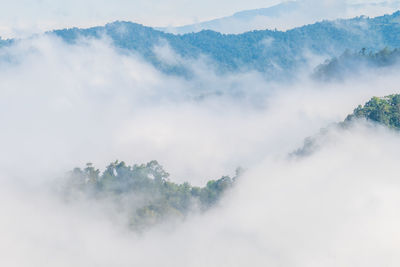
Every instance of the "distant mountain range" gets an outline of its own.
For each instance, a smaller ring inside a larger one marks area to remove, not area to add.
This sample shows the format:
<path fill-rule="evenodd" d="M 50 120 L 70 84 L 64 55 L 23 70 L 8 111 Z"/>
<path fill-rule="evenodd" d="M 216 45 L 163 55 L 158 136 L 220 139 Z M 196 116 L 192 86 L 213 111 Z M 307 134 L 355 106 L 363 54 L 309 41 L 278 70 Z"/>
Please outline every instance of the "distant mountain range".
<path fill-rule="evenodd" d="M 230 71 L 255 70 L 265 73 L 269 77 L 278 77 L 304 66 L 310 55 L 316 55 L 328 57 L 340 55 L 344 50 L 359 51 L 364 48 L 374 51 L 386 47 L 395 48 L 400 47 L 400 11 L 393 14 L 374 18 L 361 17 L 345 20 L 325 21 L 289 30 L 285 32 L 268 30 L 247 32 L 242 34 L 223 34 L 212 31 L 204 31 L 182 35 L 177 35 L 165 33 L 152 28 L 129 22 L 115 22 L 104 26 L 85 29 L 72 28 L 51 32 L 68 42 L 74 42 L 81 36 L 100 38 L 104 34 L 109 36 L 117 47 L 130 50 L 135 50 L 157 67 L 167 72 L 172 73 L 190 75 L 182 64 L 178 62 L 167 62 L 156 53 L 154 47 L 166 44 L 178 55 L 185 58 L 194 59 L 204 55 L 214 62 L 217 69 L 222 72 Z"/>
<path fill-rule="evenodd" d="M 300 8 L 300 3 L 293 1 L 286 2 L 267 8 L 243 11 L 236 13 L 231 16 L 221 18 L 194 24 L 177 27 L 161 27 L 156 29 L 163 31 L 176 34 L 183 34 L 195 32 L 199 32 L 203 30 L 211 30 L 223 33 L 231 33 L 235 34 L 258 29 L 258 30 L 271 29 L 275 29 L 274 25 L 270 24 L 268 20 L 281 17 L 286 14 L 290 14 Z"/>
<path fill-rule="evenodd" d="M 276 29 L 285 30 L 292 28 L 314 23 L 326 19 L 331 20 L 341 18 L 349 18 L 358 16 L 361 14 L 369 16 L 376 16 L 394 12 L 400 9 L 400 1 L 381 2 L 377 3 L 351 4 L 347 4 L 342 1 L 321 2 L 305 0 L 300 1 L 288 1 L 266 8 L 242 11 L 234 14 L 231 16 L 179 27 L 170 27 L 156 28 L 159 30 L 176 34 L 183 34 L 195 32 L 199 32 L 203 30 L 211 30 L 223 33 L 231 33 L 236 34 L 254 30 Z"/>
<path fill-rule="evenodd" d="M 52 31 L 46 34 L 55 35 L 69 43 L 74 43 L 82 37 L 93 38 L 102 38 L 106 34 L 120 51 L 134 51 L 159 69 L 169 74 L 182 75 L 190 78 L 192 73 L 185 61 L 190 60 L 192 66 L 196 59 L 204 59 L 220 73 L 255 70 L 260 72 L 270 79 L 287 79 L 311 62 L 315 65 L 321 63 L 324 59 L 341 55 L 347 49 L 354 52 L 365 48 L 369 51 L 378 51 L 386 47 L 393 49 L 400 47 L 400 12 L 374 18 L 360 17 L 350 19 L 318 22 L 314 24 L 292 29 L 284 32 L 268 30 L 247 32 L 242 34 L 223 34 L 209 30 L 183 35 L 176 35 L 162 32 L 149 27 L 130 22 L 115 22 L 102 26 L 85 29 L 75 28 Z M 160 51 L 160 47 L 167 47 L 172 54 L 167 58 Z M 17 41 L 7 40 L 3 45 Z M 178 57 L 184 60 L 170 60 Z M 319 62 L 310 59 L 319 58 Z"/>

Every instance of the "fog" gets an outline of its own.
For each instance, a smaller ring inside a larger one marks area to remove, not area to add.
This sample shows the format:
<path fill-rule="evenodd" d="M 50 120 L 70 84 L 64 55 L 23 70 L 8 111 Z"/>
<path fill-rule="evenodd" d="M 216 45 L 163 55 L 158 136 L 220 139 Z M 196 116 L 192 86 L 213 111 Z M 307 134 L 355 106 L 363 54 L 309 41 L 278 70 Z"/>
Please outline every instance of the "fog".
<path fill-rule="evenodd" d="M 1 0 L 3 7 L 0 11 L 0 37 L 5 38 L 22 38 L 59 28 L 81 27 L 86 28 L 101 25 L 118 20 L 132 21 L 153 27 L 166 27 L 175 32 L 174 27 L 195 24 L 201 22 L 228 17 L 239 11 L 267 8 L 286 1 L 276 0 L 250 0 L 246 1 L 234 0 L 221 0 L 217 2 L 209 0 L 196 1 L 178 0 L 150 0 L 146 1 L 134 0 L 71 0 L 67 1 L 61 0 Z M 250 19 L 229 19 L 225 22 L 218 22 L 214 29 L 219 31 L 235 33 L 259 29 L 280 29 L 284 30 L 325 19 L 349 18 L 362 15 L 371 16 L 377 16 L 395 12 L 400 8 L 400 2 L 395 0 L 296 0 L 299 4 L 297 8 L 280 11 L 276 16 L 254 16 Z"/>
<path fill-rule="evenodd" d="M 253 29 L 265 29 L 266 27 L 270 29 L 287 30 L 305 25 L 314 23 L 325 20 L 346 19 L 362 16 L 374 17 L 392 13 L 398 11 L 400 8 L 400 1 L 369 1 L 327 0 L 323 1 L 309 0 L 298 1 L 299 5 L 297 7 L 282 13 L 280 16 L 265 17 L 261 16 L 254 17 L 248 24 Z"/>
<path fill-rule="evenodd" d="M 299 0 L 297 1 L 290 1 L 282 2 L 277 5 L 269 6 L 264 6 L 260 9 L 248 10 L 244 12 L 239 12 L 232 15 L 180 27 L 169 27 L 162 29 L 169 32 L 183 34 L 185 33 L 198 32 L 205 29 L 213 30 L 219 32 L 237 34 L 255 30 L 275 29 L 284 31 L 325 20 L 347 19 L 362 16 L 375 17 L 387 14 L 391 14 L 400 9 L 400 1 L 361 1 L 337 0 L 333 1 L 329 0 Z"/>
<path fill-rule="evenodd" d="M 1 264 L 5 266 L 303 266 L 399 266 L 400 260 L 397 251 L 400 239 L 397 229 L 400 221 L 398 168 L 400 139 L 398 133 L 362 121 L 345 130 L 330 129 L 315 152 L 304 158 L 288 157 L 290 153 L 301 147 L 305 138 L 317 134 L 320 130 L 344 119 L 355 107 L 371 98 L 399 92 L 398 68 L 394 67 L 378 74 L 367 73 L 340 83 L 315 83 L 304 74 L 292 84 L 271 83 L 257 72 L 217 75 L 206 60 L 190 61 L 179 59 L 196 73 L 191 80 L 163 74 L 135 54 L 121 54 L 114 49 L 106 37 L 102 40 L 82 40 L 76 45 L 68 45 L 56 38 L 49 36 L 29 39 L 0 50 L 0 119 L 2 127 L 0 134 L 0 205 L 1 209 L 0 234 Z M 158 160 L 171 175 L 171 181 L 202 185 L 209 179 L 232 173 L 240 165 L 247 170 L 232 190 L 227 193 L 218 206 L 204 214 L 196 214 L 179 223 L 165 223 L 139 235 L 124 226 L 124 213 L 109 213 L 107 204 L 88 201 L 65 203 L 53 187 L 64 174 L 75 167 L 91 162 L 101 169 L 118 158 L 130 164 Z M 161 48 L 160 57 L 168 55 L 168 48 Z"/>

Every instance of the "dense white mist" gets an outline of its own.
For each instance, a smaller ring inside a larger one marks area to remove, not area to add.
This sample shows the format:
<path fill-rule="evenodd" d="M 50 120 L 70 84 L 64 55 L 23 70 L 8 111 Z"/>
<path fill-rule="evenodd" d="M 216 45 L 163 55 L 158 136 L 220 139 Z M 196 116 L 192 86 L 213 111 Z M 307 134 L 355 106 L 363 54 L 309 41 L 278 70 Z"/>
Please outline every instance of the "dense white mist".
<path fill-rule="evenodd" d="M 48 37 L 28 40 L 0 51 L 0 120 L 2 128 L 0 133 L 0 208 L 2 215 L 0 222 L 0 264 L 6 266 L 271 266 L 399 266 L 400 260 L 397 251 L 400 239 L 397 227 L 400 223 L 398 170 L 400 139 L 399 135 L 386 129 L 360 123 L 345 131 L 331 130 L 315 153 L 303 159 L 291 159 L 286 155 L 301 146 L 304 138 L 316 134 L 321 128 L 342 120 L 357 106 L 375 95 L 380 96 L 399 92 L 397 69 L 376 75 L 369 73 L 342 83 L 315 83 L 305 77 L 292 86 L 267 83 L 258 73 L 245 73 L 219 76 L 203 61 L 194 62 L 181 60 L 196 73 L 192 80 L 163 75 L 135 54 L 119 55 L 107 41 L 82 40 L 79 45 L 67 45 L 56 39 Z M 129 164 L 157 160 L 170 172 L 172 180 L 202 184 L 208 179 L 232 173 L 237 166 L 244 166 L 248 171 L 216 208 L 203 215 L 196 215 L 175 226 L 163 225 L 139 236 L 124 228 L 124 214 L 111 217 L 103 203 L 81 202 L 65 204 L 49 185 L 65 172 L 89 161 L 100 167 L 117 159 L 124 160 Z M 161 48 L 161 55 L 168 55 L 168 48 Z"/>

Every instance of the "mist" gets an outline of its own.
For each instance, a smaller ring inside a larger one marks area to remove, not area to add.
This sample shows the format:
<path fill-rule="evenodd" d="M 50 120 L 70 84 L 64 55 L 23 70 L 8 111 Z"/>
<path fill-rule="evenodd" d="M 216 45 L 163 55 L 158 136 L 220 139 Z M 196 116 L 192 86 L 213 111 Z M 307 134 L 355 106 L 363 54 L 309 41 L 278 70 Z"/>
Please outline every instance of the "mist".
<path fill-rule="evenodd" d="M 372 17 L 392 13 L 399 9 L 400 3 L 396 0 L 335 0 L 297 0 L 299 6 L 293 9 L 285 10 L 276 16 L 254 16 L 250 19 L 243 20 L 229 17 L 239 11 L 267 8 L 287 1 L 272 0 L 230 1 L 224 0 L 216 1 L 154 0 L 147 1 L 131 0 L 116 0 L 112 1 L 100 0 L 72 0 L 68 1 L 58 0 L 38 0 L 34 1 L 22 0 L 2 0 L 3 8 L 0 12 L 0 37 L 5 38 L 24 38 L 59 28 L 82 27 L 86 28 L 101 25 L 118 20 L 132 21 L 153 27 L 162 27 L 173 32 L 179 32 L 175 27 L 196 24 L 202 22 L 228 17 L 227 21 L 219 22 L 214 30 L 230 33 L 239 33 L 256 29 L 274 29 L 285 30 L 326 19 L 350 18 L 363 15 Z M 197 27 L 196 31 L 201 30 Z"/>
<path fill-rule="evenodd" d="M 330 129 L 317 150 L 307 157 L 294 158 L 287 156 L 303 145 L 304 139 L 345 118 L 355 107 L 371 98 L 399 92 L 398 66 L 394 66 L 382 73 L 365 72 L 354 78 L 338 83 L 322 83 L 311 80 L 306 72 L 296 82 L 283 84 L 265 80 L 260 73 L 253 72 L 219 75 L 209 61 L 178 59 L 193 70 L 194 76 L 190 79 L 163 74 L 134 53 L 119 53 L 105 36 L 102 40 L 83 39 L 75 45 L 66 44 L 53 36 L 30 38 L 0 50 L 0 109 L 2 130 L 0 134 L 0 203 L 2 215 L 0 248 L 4 253 L 0 261 L 5 266 L 304 266 L 399 266 L 400 260 L 397 251 L 399 237 L 397 229 L 400 219 L 398 210 L 400 183 L 397 179 L 400 138 L 397 132 L 361 121 L 344 130 Z M 142 234 L 132 232 L 125 225 L 125 213 L 109 212 L 108 203 L 88 201 L 65 202 L 53 188 L 66 172 L 89 161 L 101 168 L 118 159 L 131 164 L 158 160 L 171 175 L 171 180 L 201 185 L 210 179 L 233 173 L 239 165 L 247 170 L 232 190 L 227 193 L 218 206 L 203 214 L 194 214 L 183 221 L 159 225 Z M 160 48 L 159 56 L 165 60 L 172 59 L 168 47 Z"/>

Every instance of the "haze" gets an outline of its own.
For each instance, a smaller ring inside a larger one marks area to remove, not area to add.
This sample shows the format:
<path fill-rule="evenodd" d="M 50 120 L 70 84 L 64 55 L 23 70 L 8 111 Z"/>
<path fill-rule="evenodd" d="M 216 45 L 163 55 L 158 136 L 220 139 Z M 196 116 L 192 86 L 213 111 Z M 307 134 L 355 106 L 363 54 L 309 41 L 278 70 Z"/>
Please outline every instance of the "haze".
<path fill-rule="evenodd" d="M 3 0 L 0 12 L 0 34 L 1 38 L 25 37 L 49 30 L 73 27 L 88 27 L 101 25 L 118 20 L 124 20 L 131 21 L 154 27 L 165 27 L 180 26 L 223 17 L 230 16 L 236 12 L 252 9 L 265 8 L 281 3 L 279 0 L 259 0 L 241 1 L 237 0 L 231 1 L 224 0 L 214 1 L 207 0 L 203 1 L 169 0 L 160 1 L 156 0 L 143 1 L 135 0 L 116 0 L 112 1 L 102 0 L 85 0 L 81 1 L 73 0 L 68 1 L 60 0 L 37 0 L 33 1 L 23 0 Z M 315 0 L 298 0 L 307 4 L 307 9 L 297 11 L 294 17 L 292 13 L 290 17 L 283 15 L 281 19 L 263 20 L 266 28 L 272 29 L 277 28 L 287 29 L 296 26 L 300 26 L 306 23 L 312 23 L 323 19 L 344 18 L 361 15 L 376 16 L 394 12 L 399 5 L 397 0 L 380 1 L 368 0 L 363 1 L 349 0 L 334 1 L 330 0 L 319 1 Z M 375 6 L 368 6 L 351 11 L 348 6 L 354 4 L 387 3 L 388 7 L 379 9 Z M 233 24 L 230 32 L 237 32 Z M 261 27 L 259 20 L 256 26 Z M 307 17 L 302 14 L 298 13 L 307 13 Z M 289 20 L 286 27 L 284 23 Z"/>
<path fill-rule="evenodd" d="M 106 36 L 102 40 L 82 39 L 76 44 L 69 44 L 51 35 L 39 35 L 0 49 L 0 237 L 0 266 L 172 266 L 176 267 L 209 266 L 399 266 L 400 183 L 398 173 L 400 138 L 398 132 L 360 120 L 344 131 L 330 126 L 341 121 L 359 105 L 376 95 L 381 96 L 400 92 L 399 66 L 395 65 L 382 71 L 365 70 L 358 76 L 336 83 L 316 82 L 309 77 L 313 69 L 305 67 L 293 83 L 271 82 L 258 71 L 220 74 L 207 60 L 181 58 L 165 46 L 156 47 L 160 60 L 179 60 L 195 74 L 190 78 L 162 73 L 135 52 L 121 53 Z M 181 221 L 162 224 L 140 234 L 131 231 L 125 224 L 128 215 L 121 211 L 110 211 L 107 202 L 83 201 L 65 202 L 55 189 L 67 172 L 90 161 L 100 168 L 117 159 L 133 164 L 157 160 L 170 172 L 172 181 L 202 185 L 209 180 L 233 173 L 239 165 L 247 170 L 236 186 L 224 196 L 217 206 L 203 214 L 197 213 Z M 265 7 L 265 1 L 220 1 L 213 9 L 210 1 L 192 3 L 191 8 L 186 1 L 160 2 L 97 1 L 95 10 L 92 2 L 37 1 L 33 7 L 31 2 L 10 1 L 2 11 L 5 28 L 20 27 L 34 20 L 39 30 L 57 25 L 85 25 L 118 18 L 135 20 L 135 15 L 152 24 L 186 23 L 195 17 L 204 18 L 218 16 L 246 8 Z M 323 127 L 328 129 L 318 149 L 307 157 L 293 158 L 288 155 L 303 145 L 305 138 L 318 134 Z M 325 59 L 308 55 L 318 64 Z M 133 16 L 123 6 L 135 10 Z M 21 14 L 17 9 L 22 4 Z"/>

